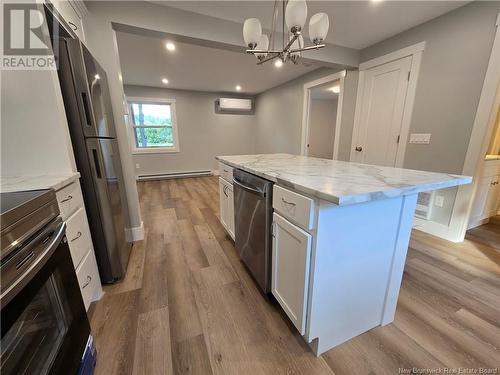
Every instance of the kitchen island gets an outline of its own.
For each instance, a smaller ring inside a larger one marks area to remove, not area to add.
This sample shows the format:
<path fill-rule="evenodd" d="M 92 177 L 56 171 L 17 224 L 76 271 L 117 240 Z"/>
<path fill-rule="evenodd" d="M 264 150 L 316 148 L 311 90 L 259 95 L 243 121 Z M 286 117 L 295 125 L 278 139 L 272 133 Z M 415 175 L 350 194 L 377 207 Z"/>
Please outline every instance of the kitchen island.
<path fill-rule="evenodd" d="M 218 156 L 222 172 L 228 181 L 233 168 L 241 169 L 274 182 L 273 192 L 272 251 L 271 275 L 272 293 L 295 326 L 314 351 L 318 355 L 374 327 L 391 323 L 394 319 L 416 205 L 418 193 L 471 183 L 470 177 L 344 162 L 284 154 Z"/>

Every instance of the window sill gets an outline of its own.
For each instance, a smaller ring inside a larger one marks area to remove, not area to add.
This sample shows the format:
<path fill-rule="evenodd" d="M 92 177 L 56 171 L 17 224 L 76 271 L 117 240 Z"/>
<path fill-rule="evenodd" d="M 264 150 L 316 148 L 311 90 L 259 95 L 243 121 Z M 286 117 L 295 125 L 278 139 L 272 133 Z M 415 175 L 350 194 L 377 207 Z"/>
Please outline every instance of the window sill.
<path fill-rule="evenodd" d="M 177 153 L 181 151 L 177 148 L 160 148 L 156 149 L 150 148 L 148 149 L 134 149 L 132 150 L 132 154 L 156 154 L 173 153 Z"/>

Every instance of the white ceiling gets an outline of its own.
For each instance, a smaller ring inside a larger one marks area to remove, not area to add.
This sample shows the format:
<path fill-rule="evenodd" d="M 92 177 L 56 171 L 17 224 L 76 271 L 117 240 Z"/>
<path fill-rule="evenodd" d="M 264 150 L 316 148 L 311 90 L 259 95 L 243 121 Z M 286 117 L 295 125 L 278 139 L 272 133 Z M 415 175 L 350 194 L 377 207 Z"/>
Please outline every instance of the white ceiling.
<path fill-rule="evenodd" d="M 271 63 L 256 65 L 256 59 L 242 52 L 236 52 L 183 43 L 175 42 L 176 50 L 170 53 L 165 47 L 166 39 L 143 36 L 127 33 L 117 32 L 117 40 L 124 84 L 215 92 L 236 92 L 235 85 L 242 85 L 241 93 L 250 94 L 256 94 L 286 82 L 318 68 L 318 66 L 308 63 L 309 66 L 284 64 L 281 68 L 277 68 Z M 168 78 L 169 84 L 165 85 L 161 82 L 161 78 Z"/>
<path fill-rule="evenodd" d="M 329 15 L 330 23 L 330 30 L 326 42 L 356 49 L 362 49 L 448 12 L 465 4 L 470 1 L 410 1 L 308 1 L 308 19 L 313 13 L 324 12 Z M 222 19 L 242 23 L 247 18 L 256 17 L 260 19 L 264 28 L 270 29 L 273 5 L 273 1 L 185 1 L 153 1 L 156 3 Z"/>

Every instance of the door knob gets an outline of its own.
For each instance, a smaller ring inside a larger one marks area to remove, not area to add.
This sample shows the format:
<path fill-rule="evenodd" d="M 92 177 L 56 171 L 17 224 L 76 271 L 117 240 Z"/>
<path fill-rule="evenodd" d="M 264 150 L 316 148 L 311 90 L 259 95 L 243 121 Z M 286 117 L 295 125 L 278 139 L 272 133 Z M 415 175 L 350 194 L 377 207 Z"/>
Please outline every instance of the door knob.
<path fill-rule="evenodd" d="M 360 152 L 362 151 L 362 147 L 358 146 L 355 148 L 355 151 Z"/>

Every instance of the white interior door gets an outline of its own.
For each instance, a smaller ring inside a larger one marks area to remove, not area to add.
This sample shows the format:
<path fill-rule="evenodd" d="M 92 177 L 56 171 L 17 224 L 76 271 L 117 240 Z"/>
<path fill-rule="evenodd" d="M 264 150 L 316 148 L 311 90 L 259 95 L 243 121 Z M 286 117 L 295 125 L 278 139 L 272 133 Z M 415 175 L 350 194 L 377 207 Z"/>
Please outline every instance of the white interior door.
<path fill-rule="evenodd" d="M 360 83 L 360 100 L 357 104 L 357 117 L 353 137 L 353 148 L 351 152 L 351 161 L 384 166 L 395 166 L 404 111 L 408 88 L 409 76 L 413 56 L 409 56 L 363 71 L 363 79 Z"/>

